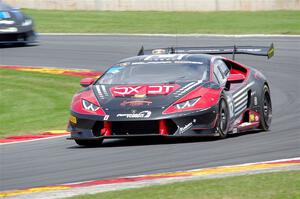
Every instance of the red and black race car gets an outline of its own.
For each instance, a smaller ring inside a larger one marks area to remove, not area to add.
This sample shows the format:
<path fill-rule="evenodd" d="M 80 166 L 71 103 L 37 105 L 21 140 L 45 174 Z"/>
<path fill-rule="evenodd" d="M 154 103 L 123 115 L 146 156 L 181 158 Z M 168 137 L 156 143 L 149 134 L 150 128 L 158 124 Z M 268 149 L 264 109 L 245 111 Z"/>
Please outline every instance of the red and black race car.
<path fill-rule="evenodd" d="M 71 114 L 68 126 L 72 139 L 79 145 L 87 146 L 101 144 L 104 138 L 127 138 L 143 136 L 209 136 L 217 136 L 224 139 L 227 135 L 254 129 L 268 130 L 271 123 L 272 109 L 269 85 L 263 74 L 254 68 L 248 67 L 233 60 L 218 55 L 221 54 L 246 54 L 272 57 L 274 53 L 273 44 L 269 47 L 242 46 L 224 47 L 187 47 L 165 48 L 146 50 L 142 48 L 137 56 L 122 60 L 108 69 L 101 77 L 96 80 L 89 78 L 84 79 L 80 82 L 84 89 L 74 95 L 71 105 Z"/>

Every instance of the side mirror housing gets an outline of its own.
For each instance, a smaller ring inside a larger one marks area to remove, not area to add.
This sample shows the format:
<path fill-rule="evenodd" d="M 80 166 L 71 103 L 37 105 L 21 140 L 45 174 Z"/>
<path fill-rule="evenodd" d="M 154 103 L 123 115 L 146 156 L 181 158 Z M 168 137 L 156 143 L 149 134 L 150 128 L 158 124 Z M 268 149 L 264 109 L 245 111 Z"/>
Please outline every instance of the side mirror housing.
<path fill-rule="evenodd" d="M 95 81 L 95 79 L 91 78 L 85 78 L 80 81 L 80 85 L 83 87 L 87 87 L 94 83 Z"/>

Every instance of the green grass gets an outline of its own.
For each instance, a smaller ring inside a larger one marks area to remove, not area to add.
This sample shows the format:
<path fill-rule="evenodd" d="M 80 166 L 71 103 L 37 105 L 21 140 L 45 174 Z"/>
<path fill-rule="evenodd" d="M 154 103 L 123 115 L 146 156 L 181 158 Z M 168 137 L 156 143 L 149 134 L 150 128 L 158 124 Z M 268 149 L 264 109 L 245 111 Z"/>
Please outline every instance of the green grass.
<path fill-rule="evenodd" d="M 130 189 L 122 191 L 118 191 L 102 193 L 91 195 L 84 195 L 71 198 L 74 199 L 151 199 L 300 199 L 300 171 L 291 171 L 289 172 L 285 172 L 271 173 L 251 175 L 231 177 L 216 179 L 203 180 L 182 182 L 165 185 L 134 189 Z"/>
<path fill-rule="evenodd" d="M 69 112 L 69 108 L 72 96 L 80 88 L 79 81 L 80 77 L 73 77 L 69 76 L 45 74 L 29 72 L 0 69 L 0 89 L 1 93 L 0 98 L 1 109 L 0 114 L 0 137 L 16 134 L 33 133 L 37 133 L 44 130 L 65 129 L 68 120 Z"/>
<path fill-rule="evenodd" d="M 85 33 L 173 33 L 209 33 L 232 34 L 261 34 L 265 33 L 272 34 L 300 34 L 300 11 L 270 11 L 248 12 L 241 12 L 237 11 L 233 12 L 170 12 L 128 12 L 96 11 L 61 11 L 37 10 L 25 9 L 24 11 L 30 15 L 35 19 L 37 30 L 38 32 Z"/>

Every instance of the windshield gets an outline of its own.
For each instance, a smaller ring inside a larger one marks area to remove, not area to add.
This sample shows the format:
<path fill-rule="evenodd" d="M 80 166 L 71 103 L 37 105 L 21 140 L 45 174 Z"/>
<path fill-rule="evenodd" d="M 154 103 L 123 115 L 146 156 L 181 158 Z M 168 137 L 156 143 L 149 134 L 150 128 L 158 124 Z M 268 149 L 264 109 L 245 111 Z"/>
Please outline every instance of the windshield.
<path fill-rule="evenodd" d="M 111 67 L 97 82 L 97 84 L 147 84 L 164 83 L 181 82 L 203 80 L 201 81 L 208 80 L 209 76 L 209 64 L 207 60 L 203 60 L 203 62 L 179 61 L 161 63 L 163 62 L 142 62 L 122 63 L 118 65 Z"/>

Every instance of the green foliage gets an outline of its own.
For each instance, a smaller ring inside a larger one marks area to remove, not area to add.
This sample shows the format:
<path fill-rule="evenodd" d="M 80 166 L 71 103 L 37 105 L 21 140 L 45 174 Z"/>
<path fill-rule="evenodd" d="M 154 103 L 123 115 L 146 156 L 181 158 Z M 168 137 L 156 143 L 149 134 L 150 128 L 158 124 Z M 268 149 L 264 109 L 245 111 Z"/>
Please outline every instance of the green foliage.
<path fill-rule="evenodd" d="M 69 108 L 72 96 L 80 87 L 79 84 L 79 78 L 70 76 L 46 74 L 12 70 L 0 69 L 0 89 L 1 93 L 0 98 L 1 109 L 0 114 L 0 137 L 13 134 L 34 133 L 40 132 L 44 130 L 65 129 L 68 120 L 69 112 Z"/>
<path fill-rule="evenodd" d="M 83 33 L 170 33 L 174 34 L 187 33 L 208 33 L 231 34 L 300 34 L 300 11 L 268 11 L 246 12 L 239 11 L 201 12 L 129 12 L 95 11 L 64 11 L 42 10 L 32 10 L 26 9 L 25 12 L 32 16 L 35 20 L 38 32 Z"/>

